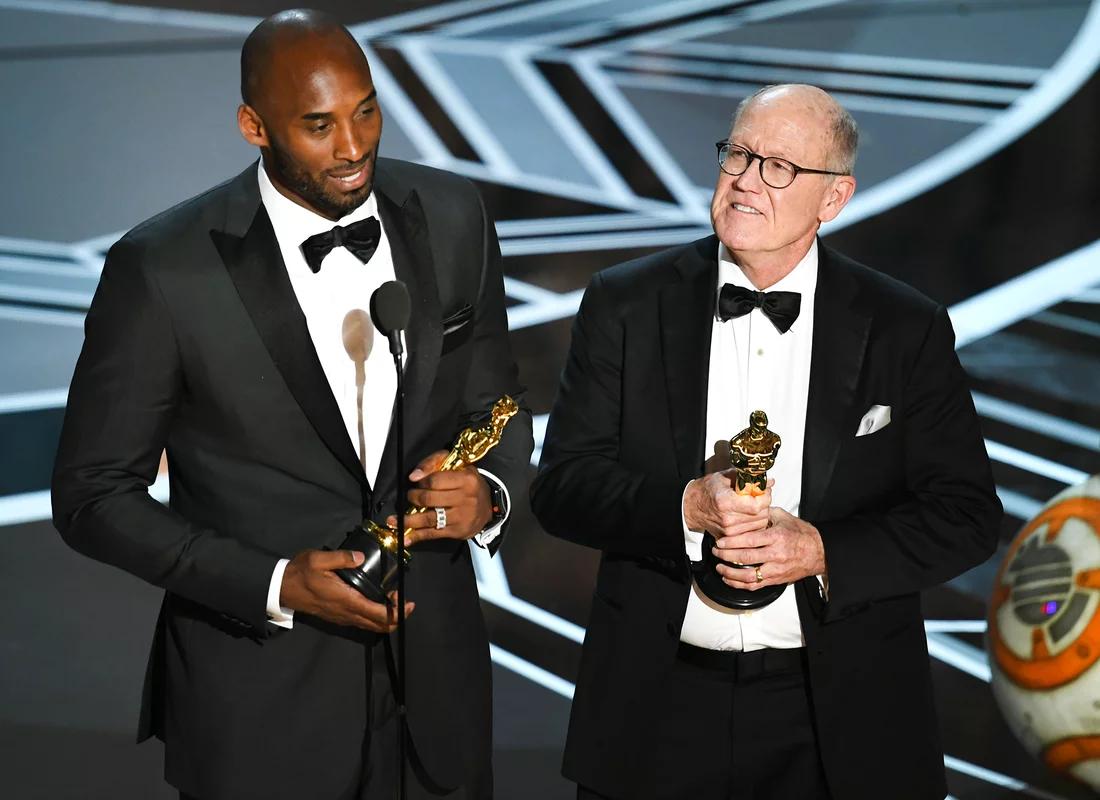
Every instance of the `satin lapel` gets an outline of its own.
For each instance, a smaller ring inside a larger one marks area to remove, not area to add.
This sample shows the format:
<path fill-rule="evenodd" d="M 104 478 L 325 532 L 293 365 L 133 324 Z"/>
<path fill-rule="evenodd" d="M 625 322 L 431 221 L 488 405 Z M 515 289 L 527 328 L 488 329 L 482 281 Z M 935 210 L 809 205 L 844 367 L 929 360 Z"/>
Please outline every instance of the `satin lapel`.
<path fill-rule="evenodd" d="M 416 420 L 422 416 L 429 398 L 441 352 L 443 333 L 441 306 L 430 246 L 429 234 L 423 209 L 416 191 L 409 192 L 399 206 L 396 196 L 395 187 L 380 174 L 378 204 L 381 219 L 390 247 L 396 277 L 407 286 L 413 304 L 406 338 L 405 395 L 406 442 L 412 441 Z M 395 442 L 392 427 L 383 454 L 376 485 L 380 491 L 387 492 L 394 479 L 393 470 Z"/>
<path fill-rule="evenodd" d="M 228 231 L 211 230 L 211 237 L 220 254 L 244 306 L 271 357 L 295 399 L 321 439 L 339 462 L 366 487 L 367 481 L 322 368 L 281 256 L 270 220 L 256 192 L 255 213 L 243 237 Z"/>
<path fill-rule="evenodd" d="M 716 237 L 708 237 L 685 252 L 674 264 L 679 279 L 661 290 L 659 304 L 659 325 L 672 433 L 680 475 L 685 482 L 699 475 L 704 461 L 706 416 L 711 335 L 716 294 L 718 245 Z"/>
<path fill-rule="evenodd" d="M 814 327 L 804 450 L 802 494 L 799 515 L 811 521 L 820 513 L 832 475 L 841 443 L 856 432 L 845 429 L 864 358 L 872 319 L 855 303 L 858 287 L 852 272 L 835 254 L 819 243 L 819 271 L 814 303 Z"/>

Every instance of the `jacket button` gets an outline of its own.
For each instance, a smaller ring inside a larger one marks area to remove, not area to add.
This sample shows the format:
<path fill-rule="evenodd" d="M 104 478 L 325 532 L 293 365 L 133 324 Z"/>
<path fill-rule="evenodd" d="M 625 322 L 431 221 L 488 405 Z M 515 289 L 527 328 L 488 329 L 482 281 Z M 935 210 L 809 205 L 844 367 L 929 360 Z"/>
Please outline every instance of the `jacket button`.
<path fill-rule="evenodd" d="M 375 509 L 376 513 L 382 511 L 385 505 L 384 501 L 379 500 L 375 504 Z"/>

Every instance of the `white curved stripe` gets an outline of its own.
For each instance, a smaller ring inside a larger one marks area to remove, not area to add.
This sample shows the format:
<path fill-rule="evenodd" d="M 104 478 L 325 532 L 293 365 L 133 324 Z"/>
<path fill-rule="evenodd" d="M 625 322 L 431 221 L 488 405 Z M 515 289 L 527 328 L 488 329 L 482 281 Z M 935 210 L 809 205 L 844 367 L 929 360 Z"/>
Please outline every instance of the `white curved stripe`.
<path fill-rule="evenodd" d="M 1028 430 L 1093 451 L 1100 452 L 1100 430 L 976 391 L 972 393 L 977 412 L 982 416 L 1004 422 L 1018 428 Z"/>
<path fill-rule="evenodd" d="M 1015 448 L 986 438 L 985 443 L 989 458 L 1030 472 L 1034 474 L 1070 485 L 1076 485 L 1082 483 L 1090 477 L 1088 473 Z"/>
<path fill-rule="evenodd" d="M 492 556 L 486 548 L 477 546 L 471 539 L 469 546 L 479 592 L 483 597 L 488 595 L 499 596 L 511 594 L 507 578 L 501 558 Z"/>
<path fill-rule="evenodd" d="M 984 651 L 965 642 L 943 633 L 928 632 L 926 636 L 929 656 L 945 663 L 978 679 L 988 683 L 991 679 L 991 671 Z"/>
<path fill-rule="evenodd" d="M 479 583 L 479 594 L 482 599 L 516 615 L 578 644 L 583 643 L 585 629 L 512 594 L 494 594 Z"/>
<path fill-rule="evenodd" d="M 981 125 L 996 119 L 1000 112 L 990 108 L 943 103 L 927 100 L 911 100 L 893 97 L 862 95 L 833 90 L 831 95 L 851 112 L 866 112 L 898 116 L 908 116 L 923 119 L 939 119 Z M 699 94 L 707 97 L 724 96 L 739 100 L 759 88 L 759 84 L 715 79 L 689 78 L 674 76 L 618 73 L 611 73 L 615 85 L 623 87 Z M 713 189 L 707 188 L 702 190 L 709 202 Z M 837 230 L 835 223 L 829 230 Z"/>
<path fill-rule="evenodd" d="M 710 235 L 713 228 L 700 226 L 695 228 L 636 232 L 632 233 L 617 232 L 593 234 L 581 234 L 573 236 L 536 237 L 516 239 L 507 239 L 501 242 L 502 255 L 507 257 L 514 256 L 557 253 L 588 252 L 599 250 L 674 246 Z"/>
<path fill-rule="evenodd" d="M 1100 338 L 1100 324 L 1092 321 L 1057 312 L 1046 311 L 1036 314 L 1032 319 L 1038 322 L 1082 335 Z"/>
<path fill-rule="evenodd" d="M 672 57 L 644 55 L 622 57 L 607 65 L 615 70 L 630 70 L 642 75 L 651 74 L 746 82 L 756 85 L 805 82 L 814 84 L 830 91 L 863 91 L 925 99 L 1008 105 L 1022 97 L 1028 90 L 1014 87 L 996 86 L 920 77 L 870 75 L 834 71 L 820 67 L 789 67 L 781 65 L 760 65 L 701 61 Z"/>
<path fill-rule="evenodd" d="M 0 283 L 0 299 L 34 303 L 44 303 L 87 308 L 92 300 L 93 292 L 77 292 Z"/>
<path fill-rule="evenodd" d="M 822 234 L 826 235 L 895 207 L 938 186 L 991 156 L 1039 124 L 1068 100 L 1100 66 L 1100 0 L 1093 0 L 1085 18 L 1073 41 L 1053 67 L 1040 78 L 1033 89 L 990 123 L 945 149 L 938 154 L 861 194 L 857 194 L 837 220 L 822 228 Z"/>
<path fill-rule="evenodd" d="M 157 25 L 234 32 L 247 34 L 261 21 L 260 17 L 124 5 L 107 2 L 75 2 L 71 0 L 0 0 L 0 9 L 5 9 L 96 18 L 119 22 Z"/>
<path fill-rule="evenodd" d="M 497 6 L 507 5 L 514 0 L 460 0 L 456 2 L 442 3 L 402 13 L 348 26 L 349 29 L 356 38 L 379 36 L 408 28 L 436 24 L 449 18 L 461 16 L 473 12 L 486 12 Z"/>
<path fill-rule="evenodd" d="M 1060 796 L 1030 785 L 1025 782 L 949 755 L 945 755 L 944 760 L 945 766 L 949 769 L 997 785 L 1018 791 L 1041 800 L 1065 800 Z"/>
<path fill-rule="evenodd" d="M 23 322 L 81 328 L 84 326 L 85 312 L 62 311 L 7 304 L 0 302 L 0 319 L 14 320 Z"/>
<path fill-rule="evenodd" d="M 490 655 L 493 662 L 554 692 L 569 700 L 573 699 L 574 685 L 558 676 L 511 653 L 494 644 L 490 644 Z"/>
<path fill-rule="evenodd" d="M 997 486 L 996 491 L 998 498 L 1001 502 L 1006 515 L 1023 520 L 1030 520 L 1042 509 L 1043 503 L 1026 496 L 1016 491 L 999 486 Z"/>
<path fill-rule="evenodd" d="M 926 631 L 936 633 L 985 633 L 987 629 L 987 622 L 983 619 L 953 619 L 949 620 L 925 620 Z"/>
<path fill-rule="evenodd" d="M 945 60 L 936 58 L 918 58 L 832 51 L 817 51 L 763 46 L 722 44 L 711 42 L 676 42 L 660 47 L 658 53 L 690 56 L 696 59 L 703 57 L 726 61 L 745 61 L 757 63 L 787 65 L 826 69 L 831 68 L 866 71 L 915 77 L 922 76 L 962 79 L 976 81 L 1035 83 L 1046 71 L 1039 68 L 1013 65 Z"/>
<path fill-rule="evenodd" d="M 52 518 L 51 497 L 51 490 L 41 490 L 11 495 L 0 496 L 0 527 L 34 522 L 47 521 Z M 161 473 L 148 490 L 149 495 L 161 503 L 167 503 L 169 496 L 169 482 L 167 473 Z"/>
<path fill-rule="evenodd" d="M 53 389 L 0 395 L 0 414 L 18 413 L 57 408 L 62 408 L 66 405 L 68 389 Z"/>
<path fill-rule="evenodd" d="M 1100 282 L 1100 239 L 1092 243 L 950 307 L 949 314 L 956 336 L 957 349 L 1038 313 L 1064 300 L 1070 299 Z"/>

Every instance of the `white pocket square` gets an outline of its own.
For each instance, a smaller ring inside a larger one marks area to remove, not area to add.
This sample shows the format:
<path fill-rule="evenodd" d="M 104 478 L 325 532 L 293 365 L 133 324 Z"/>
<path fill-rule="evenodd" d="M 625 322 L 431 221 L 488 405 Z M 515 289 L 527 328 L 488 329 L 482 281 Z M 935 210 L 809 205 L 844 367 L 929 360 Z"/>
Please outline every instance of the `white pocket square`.
<path fill-rule="evenodd" d="M 891 415 L 891 407 L 884 405 L 874 405 L 863 415 L 856 432 L 856 437 L 868 435 L 877 431 L 883 428 L 890 423 Z"/>

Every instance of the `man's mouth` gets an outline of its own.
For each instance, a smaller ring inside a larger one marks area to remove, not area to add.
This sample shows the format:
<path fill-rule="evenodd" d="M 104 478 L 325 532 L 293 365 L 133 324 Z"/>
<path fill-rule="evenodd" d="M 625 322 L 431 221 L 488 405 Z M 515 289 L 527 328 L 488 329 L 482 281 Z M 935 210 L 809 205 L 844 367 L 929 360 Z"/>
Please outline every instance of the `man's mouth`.
<path fill-rule="evenodd" d="M 734 209 L 740 212 L 749 214 L 760 215 L 761 212 L 749 206 L 738 203 L 733 203 L 732 206 Z"/>
<path fill-rule="evenodd" d="M 365 184 L 367 177 L 366 163 L 354 169 L 334 170 L 329 170 L 328 175 L 342 187 L 349 189 L 357 189 Z"/>

